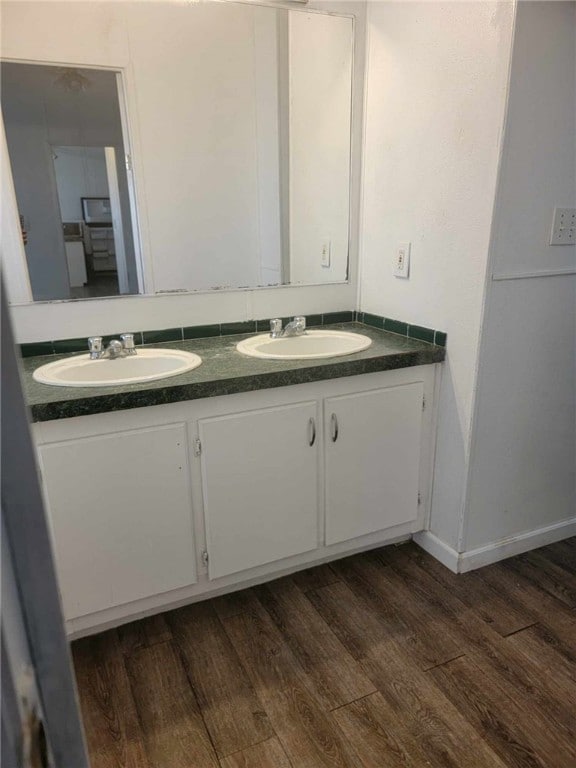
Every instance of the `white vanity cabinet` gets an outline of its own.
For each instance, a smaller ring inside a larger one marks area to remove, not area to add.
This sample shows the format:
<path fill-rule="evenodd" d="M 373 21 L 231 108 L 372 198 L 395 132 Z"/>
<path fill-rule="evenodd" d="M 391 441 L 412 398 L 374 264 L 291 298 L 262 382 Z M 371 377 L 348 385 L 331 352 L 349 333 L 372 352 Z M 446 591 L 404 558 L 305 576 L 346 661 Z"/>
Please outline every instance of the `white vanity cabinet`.
<path fill-rule="evenodd" d="M 193 584 L 196 580 L 186 429 L 182 423 L 156 427 L 78 437 L 41 446 L 39 452 L 46 499 L 52 530 L 64 615 L 69 620 Z M 81 419 L 74 419 L 76 430 Z"/>
<path fill-rule="evenodd" d="M 209 576 L 213 579 L 316 549 L 318 545 L 318 467 L 317 404 L 313 401 L 200 420 L 199 427 L 201 446 L 202 482 Z"/>
<path fill-rule="evenodd" d="M 408 384 L 326 399 L 324 403 L 326 488 L 326 544 L 330 545 L 416 520 L 418 511 L 419 471 L 423 408 L 423 382 Z"/>
<path fill-rule="evenodd" d="M 436 366 L 430 365 L 188 401 L 34 424 L 68 630 L 75 637 L 178 605 L 282 576 L 295 570 L 405 538 L 426 527 L 433 462 Z"/>

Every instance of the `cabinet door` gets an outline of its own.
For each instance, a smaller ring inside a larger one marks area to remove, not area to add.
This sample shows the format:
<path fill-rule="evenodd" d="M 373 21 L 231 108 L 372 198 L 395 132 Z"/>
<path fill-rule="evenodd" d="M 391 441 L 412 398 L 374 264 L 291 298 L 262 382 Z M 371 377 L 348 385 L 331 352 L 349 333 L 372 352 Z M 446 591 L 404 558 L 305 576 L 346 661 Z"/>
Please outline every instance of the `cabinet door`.
<path fill-rule="evenodd" d="M 182 423 L 158 428 L 142 429 L 45 445 L 39 450 L 55 547 L 58 574 L 66 619 L 70 619 L 188 585 L 196 581 L 186 430 Z"/>
<path fill-rule="evenodd" d="M 308 402 L 201 420 L 199 424 L 202 454 L 203 491 L 210 578 L 217 578 L 314 549 L 318 546 L 318 438 L 315 433 L 316 403 Z"/>
<path fill-rule="evenodd" d="M 423 391 L 422 382 L 332 398 L 325 400 L 326 456 L 326 543 L 330 545 L 415 520 L 417 515 Z"/>

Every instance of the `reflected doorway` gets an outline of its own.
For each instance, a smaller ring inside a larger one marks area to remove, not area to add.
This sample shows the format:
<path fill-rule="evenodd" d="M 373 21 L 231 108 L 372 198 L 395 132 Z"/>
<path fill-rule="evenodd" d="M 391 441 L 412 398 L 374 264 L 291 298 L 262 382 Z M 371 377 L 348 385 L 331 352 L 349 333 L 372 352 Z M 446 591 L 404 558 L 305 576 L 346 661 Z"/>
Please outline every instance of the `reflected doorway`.
<path fill-rule="evenodd" d="M 71 298 L 91 298 L 130 293 L 122 221 L 115 147 L 56 146 L 52 152 L 64 239 Z"/>
<path fill-rule="evenodd" d="M 1 100 L 4 125 L 24 243 L 24 251 L 34 300 L 78 299 L 140 293 L 142 289 L 140 258 L 137 248 L 137 231 L 133 218 L 135 214 L 135 198 L 129 160 L 129 151 L 119 93 L 119 74 L 114 71 L 1 62 Z"/>

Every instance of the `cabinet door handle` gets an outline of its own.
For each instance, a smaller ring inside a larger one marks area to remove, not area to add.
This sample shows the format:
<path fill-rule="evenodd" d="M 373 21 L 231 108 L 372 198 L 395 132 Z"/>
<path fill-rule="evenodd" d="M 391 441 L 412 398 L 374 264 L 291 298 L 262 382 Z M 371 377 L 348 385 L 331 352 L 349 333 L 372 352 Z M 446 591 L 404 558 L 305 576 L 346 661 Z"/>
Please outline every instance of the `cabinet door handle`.
<path fill-rule="evenodd" d="M 332 442 L 336 442 L 338 438 L 339 431 L 338 420 L 336 414 L 332 412 L 331 417 L 331 436 Z"/>
<path fill-rule="evenodd" d="M 315 444 L 316 436 L 316 426 L 314 416 L 309 419 L 308 425 L 309 439 L 308 437 L 309 446 L 313 446 Z"/>

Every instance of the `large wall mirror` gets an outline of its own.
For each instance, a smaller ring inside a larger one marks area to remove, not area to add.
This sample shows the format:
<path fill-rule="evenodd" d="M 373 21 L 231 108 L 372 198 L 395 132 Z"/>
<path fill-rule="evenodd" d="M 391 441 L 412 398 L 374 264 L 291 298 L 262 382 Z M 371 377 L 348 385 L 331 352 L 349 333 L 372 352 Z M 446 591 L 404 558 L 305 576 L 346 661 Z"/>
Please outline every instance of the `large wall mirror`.
<path fill-rule="evenodd" d="M 344 282 L 348 276 L 353 24 L 351 17 L 302 10 L 217 2 L 196 4 L 122 3 L 129 49 L 130 77 L 121 68 L 3 61 L 1 67 L 2 114 L 33 300 L 82 299 L 123 294 L 199 291 Z"/>

